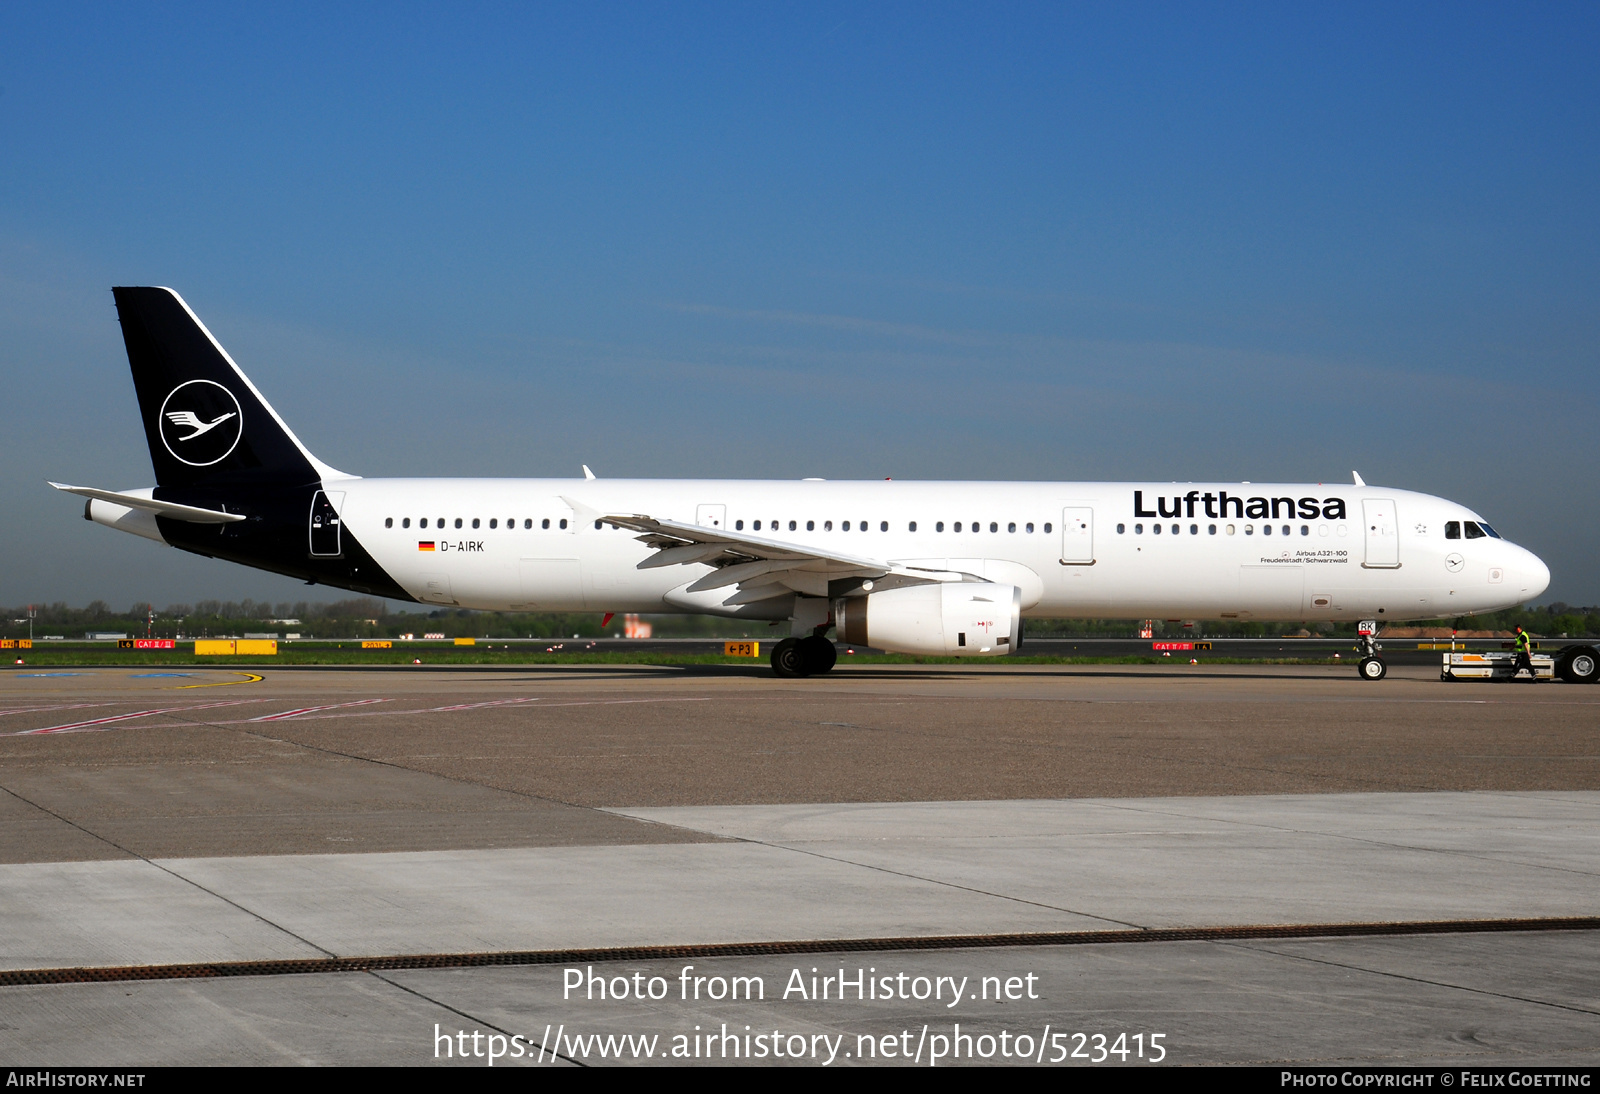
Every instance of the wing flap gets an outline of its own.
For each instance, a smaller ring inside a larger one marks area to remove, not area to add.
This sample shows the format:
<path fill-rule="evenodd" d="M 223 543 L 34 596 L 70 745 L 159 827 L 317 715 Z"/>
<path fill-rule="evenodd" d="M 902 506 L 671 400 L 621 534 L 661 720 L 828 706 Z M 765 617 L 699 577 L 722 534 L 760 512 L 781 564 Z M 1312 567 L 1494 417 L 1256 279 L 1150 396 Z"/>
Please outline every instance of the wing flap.
<path fill-rule="evenodd" d="M 889 577 L 896 584 L 917 584 L 964 580 L 968 576 L 952 572 L 928 570 L 806 545 L 656 518 L 642 514 L 600 516 L 602 522 L 641 533 L 637 538 L 656 552 L 636 565 L 638 569 L 701 564 L 714 568 L 685 587 L 686 594 L 738 587 L 723 603 L 732 606 L 795 593 L 811 597 L 828 597 L 830 581 L 848 578 L 878 579 Z"/>

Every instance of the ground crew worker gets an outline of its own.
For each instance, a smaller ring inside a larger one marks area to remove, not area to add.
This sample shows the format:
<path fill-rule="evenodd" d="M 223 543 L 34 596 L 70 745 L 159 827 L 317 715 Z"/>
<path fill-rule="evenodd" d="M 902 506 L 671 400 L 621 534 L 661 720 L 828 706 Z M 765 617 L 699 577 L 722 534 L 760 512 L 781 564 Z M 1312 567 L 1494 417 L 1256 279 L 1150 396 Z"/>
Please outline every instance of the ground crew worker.
<path fill-rule="evenodd" d="M 1538 677 L 1531 662 L 1531 636 L 1520 627 L 1516 626 L 1515 645 L 1516 654 L 1513 675 L 1513 679 L 1517 678 L 1523 669 L 1527 669 L 1531 680 L 1537 682 Z"/>

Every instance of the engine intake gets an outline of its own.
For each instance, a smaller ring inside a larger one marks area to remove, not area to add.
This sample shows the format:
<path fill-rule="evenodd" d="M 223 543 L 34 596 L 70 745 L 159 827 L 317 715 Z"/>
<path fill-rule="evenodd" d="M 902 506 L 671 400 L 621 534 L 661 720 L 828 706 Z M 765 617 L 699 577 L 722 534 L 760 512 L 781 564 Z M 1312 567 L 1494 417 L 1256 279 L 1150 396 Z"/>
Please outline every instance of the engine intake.
<path fill-rule="evenodd" d="M 1017 586 L 983 582 L 952 582 L 899 588 L 835 601 L 834 616 L 838 634 L 844 641 L 899 653 L 950 656 L 1003 656 L 1015 651 L 1021 640 L 1021 591 Z"/>

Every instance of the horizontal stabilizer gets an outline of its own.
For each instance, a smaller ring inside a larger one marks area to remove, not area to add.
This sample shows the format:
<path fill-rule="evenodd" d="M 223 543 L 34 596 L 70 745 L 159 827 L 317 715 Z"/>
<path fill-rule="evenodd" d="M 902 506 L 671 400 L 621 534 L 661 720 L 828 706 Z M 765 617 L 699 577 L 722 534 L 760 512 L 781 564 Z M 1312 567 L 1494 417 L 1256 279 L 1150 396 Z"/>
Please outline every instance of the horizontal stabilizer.
<path fill-rule="evenodd" d="M 81 496 L 151 513 L 156 515 L 193 523 L 226 523 L 246 520 L 245 516 L 148 498 L 136 494 L 122 493 L 50 482 L 55 489 Z"/>

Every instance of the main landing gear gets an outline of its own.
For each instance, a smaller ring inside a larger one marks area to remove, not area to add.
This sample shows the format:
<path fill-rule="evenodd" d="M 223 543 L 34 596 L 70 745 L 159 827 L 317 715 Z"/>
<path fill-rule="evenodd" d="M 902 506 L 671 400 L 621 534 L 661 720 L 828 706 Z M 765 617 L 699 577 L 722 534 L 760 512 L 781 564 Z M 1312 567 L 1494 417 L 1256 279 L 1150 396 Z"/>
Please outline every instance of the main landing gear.
<path fill-rule="evenodd" d="M 771 657 L 771 664 L 776 675 L 783 677 L 802 677 L 826 673 L 834 667 L 837 659 L 837 651 L 833 642 L 822 636 L 814 635 L 803 638 L 789 638 L 780 642 L 774 647 Z"/>
<path fill-rule="evenodd" d="M 1375 681 L 1382 680 L 1387 674 L 1387 664 L 1377 653 L 1383 648 L 1376 640 L 1377 626 L 1376 621 L 1366 620 L 1358 623 L 1358 650 L 1362 654 L 1358 666 L 1359 674 L 1363 680 Z"/>

